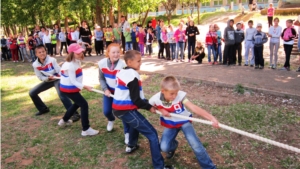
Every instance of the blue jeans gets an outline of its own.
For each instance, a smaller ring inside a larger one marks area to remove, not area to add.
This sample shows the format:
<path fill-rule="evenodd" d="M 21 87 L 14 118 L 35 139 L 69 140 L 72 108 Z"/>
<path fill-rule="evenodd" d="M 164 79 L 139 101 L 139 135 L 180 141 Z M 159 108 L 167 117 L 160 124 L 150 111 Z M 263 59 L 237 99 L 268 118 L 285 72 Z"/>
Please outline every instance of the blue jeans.
<path fill-rule="evenodd" d="M 26 48 L 21 48 L 20 46 L 19 50 L 21 53 L 23 60 L 24 62 L 25 56 L 29 62 L 30 60 L 30 59 L 27 53 L 27 52 Z"/>
<path fill-rule="evenodd" d="M 246 40 L 245 43 L 245 64 L 249 65 L 248 64 L 249 60 L 248 56 L 249 58 L 249 52 L 251 49 L 252 56 L 250 60 L 250 65 L 254 65 L 255 57 L 254 50 L 254 46 L 253 41 Z"/>
<path fill-rule="evenodd" d="M 40 93 L 49 89 L 53 87 L 55 87 L 56 90 L 59 97 L 67 111 L 70 106 L 72 105 L 71 100 L 60 91 L 60 80 L 54 80 L 56 81 L 48 82 L 42 82 L 30 90 L 29 94 L 34 104 L 38 110 L 40 112 L 44 112 L 47 108 L 47 107 L 38 95 Z"/>
<path fill-rule="evenodd" d="M 132 42 L 126 42 L 126 50 L 125 48 L 126 51 L 131 50 L 133 49 Z"/>
<path fill-rule="evenodd" d="M 179 131 L 182 130 L 189 144 L 193 150 L 200 165 L 202 169 L 216 169 L 216 167 L 207 153 L 205 148 L 204 148 L 195 131 L 192 124 L 189 122 L 183 125 L 179 128 L 164 128 L 164 129 L 161 140 L 161 150 L 164 152 L 171 152 L 176 150 L 178 142 L 176 141 L 176 137 Z"/>
<path fill-rule="evenodd" d="M 190 61 L 191 56 L 194 55 L 195 51 L 195 45 L 196 41 L 188 41 L 188 58 Z"/>
<path fill-rule="evenodd" d="M 170 43 L 171 54 L 171 58 L 172 60 L 175 59 L 176 53 L 176 43 Z"/>
<path fill-rule="evenodd" d="M 177 42 L 176 44 L 177 50 L 176 59 L 178 59 L 179 53 L 180 50 L 180 59 L 183 59 L 184 51 L 184 42 Z"/>
<path fill-rule="evenodd" d="M 104 95 L 103 96 L 103 112 L 106 118 L 110 121 L 115 121 L 115 117 L 112 112 L 112 107 L 113 99 L 112 97 L 108 97 Z M 125 133 L 129 133 L 129 125 L 123 121 L 121 122 L 123 122 L 124 132 Z"/>
<path fill-rule="evenodd" d="M 32 60 L 32 62 L 36 60 L 38 58 L 35 56 L 35 52 L 33 48 L 32 50 L 31 48 L 30 53 Z"/>
<path fill-rule="evenodd" d="M 216 54 L 217 60 L 219 56 L 219 62 L 222 63 L 222 45 L 220 42 L 218 45 L 218 51 L 216 51 Z"/>
<path fill-rule="evenodd" d="M 211 62 L 211 52 L 213 54 L 214 62 L 218 61 L 217 60 L 216 53 L 215 49 L 213 45 L 207 45 L 208 55 L 208 62 Z"/>
<path fill-rule="evenodd" d="M 164 160 L 161 154 L 160 150 L 160 146 L 158 137 L 157 132 L 154 127 L 150 124 L 146 118 L 136 110 L 133 110 L 129 111 L 123 115 L 117 116 L 119 118 L 126 122 L 130 127 L 129 128 L 129 141 L 128 146 L 136 146 L 138 141 L 139 136 L 139 132 L 140 133 L 146 137 L 149 141 L 152 160 L 153 166 L 156 169 L 163 169 L 164 167 Z"/>

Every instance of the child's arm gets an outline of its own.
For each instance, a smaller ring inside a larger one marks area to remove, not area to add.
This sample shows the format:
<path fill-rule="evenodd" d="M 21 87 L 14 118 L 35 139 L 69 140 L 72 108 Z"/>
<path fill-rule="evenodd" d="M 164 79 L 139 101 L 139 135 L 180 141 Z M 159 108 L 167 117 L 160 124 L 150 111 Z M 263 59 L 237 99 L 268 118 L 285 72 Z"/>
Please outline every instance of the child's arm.
<path fill-rule="evenodd" d="M 219 124 L 217 123 L 219 123 L 217 119 L 209 113 L 203 109 L 197 106 L 190 102 L 191 101 L 185 100 L 187 101 L 183 101 L 184 105 L 188 108 L 194 113 L 201 116 L 202 117 L 206 119 L 211 121 L 213 126 L 213 127 L 218 128 L 219 128 Z"/>
<path fill-rule="evenodd" d="M 139 82 L 137 78 L 133 78 L 135 79 L 127 84 L 128 89 L 129 87 L 130 97 L 135 106 L 137 106 L 138 109 L 145 109 L 151 111 L 153 113 L 155 113 L 155 111 L 154 107 L 145 101 L 140 98 L 140 89 Z"/>
<path fill-rule="evenodd" d="M 99 80 L 102 90 L 104 91 L 106 96 L 109 97 L 111 93 L 110 92 L 108 89 L 108 87 L 106 83 L 106 81 L 104 77 L 104 75 L 99 67 Z"/>
<path fill-rule="evenodd" d="M 268 40 L 268 38 L 264 32 L 264 35 L 262 41 L 264 43 L 266 43 Z"/>

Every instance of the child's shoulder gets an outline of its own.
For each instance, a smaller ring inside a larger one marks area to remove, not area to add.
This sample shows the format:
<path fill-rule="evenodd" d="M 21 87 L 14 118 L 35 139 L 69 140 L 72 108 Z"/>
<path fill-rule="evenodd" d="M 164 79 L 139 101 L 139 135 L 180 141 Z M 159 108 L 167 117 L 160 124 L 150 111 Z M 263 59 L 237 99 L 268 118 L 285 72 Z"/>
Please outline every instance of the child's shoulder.
<path fill-rule="evenodd" d="M 99 61 L 98 60 L 98 64 L 99 66 L 105 63 L 106 63 L 108 58 L 104 57 L 106 58 L 104 58 Z"/>

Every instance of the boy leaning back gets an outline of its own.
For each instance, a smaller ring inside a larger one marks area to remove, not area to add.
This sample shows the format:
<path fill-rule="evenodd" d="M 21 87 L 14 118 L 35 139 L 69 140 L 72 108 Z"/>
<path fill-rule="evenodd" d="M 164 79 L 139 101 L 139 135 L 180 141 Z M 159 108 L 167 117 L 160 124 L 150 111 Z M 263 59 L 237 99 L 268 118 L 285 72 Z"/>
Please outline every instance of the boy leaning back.
<path fill-rule="evenodd" d="M 216 118 L 204 110 L 190 102 L 186 97 L 186 93 L 180 90 L 180 85 L 177 79 L 172 76 L 168 76 L 163 79 L 161 83 L 161 91 L 150 98 L 149 103 L 154 106 L 164 115 L 160 117 L 161 125 L 165 127 L 162 135 L 161 142 L 160 146 L 162 151 L 167 153 L 167 158 L 172 158 L 179 144 L 176 138 L 180 129 L 184 134 L 186 139 L 193 150 L 200 165 L 202 169 L 215 169 L 216 167 L 213 163 L 202 144 L 197 135 L 193 127 L 192 123 L 188 120 L 186 120 L 170 116 L 170 113 L 181 114 L 179 115 L 191 117 L 193 115 L 185 108 L 189 108 L 193 112 L 211 121 L 212 121 L 212 125 L 216 128 L 218 128 L 218 122 Z"/>
<path fill-rule="evenodd" d="M 139 133 L 143 134 L 149 141 L 151 153 L 153 167 L 156 169 L 166 169 L 171 167 L 164 166 L 164 160 L 161 154 L 160 149 L 159 141 L 157 132 L 155 129 L 141 113 L 136 109 L 144 109 L 148 110 L 153 113 L 155 113 L 155 108 L 145 101 L 144 93 L 143 93 L 140 76 L 137 71 L 140 69 L 141 63 L 141 55 L 139 51 L 130 50 L 124 55 L 124 59 L 127 65 L 124 69 L 122 69 L 116 74 L 117 84 L 115 90 L 113 102 L 112 106 L 114 115 L 129 125 L 129 142 L 126 148 L 126 153 L 131 153 L 139 147 L 137 143 L 139 137 Z"/>

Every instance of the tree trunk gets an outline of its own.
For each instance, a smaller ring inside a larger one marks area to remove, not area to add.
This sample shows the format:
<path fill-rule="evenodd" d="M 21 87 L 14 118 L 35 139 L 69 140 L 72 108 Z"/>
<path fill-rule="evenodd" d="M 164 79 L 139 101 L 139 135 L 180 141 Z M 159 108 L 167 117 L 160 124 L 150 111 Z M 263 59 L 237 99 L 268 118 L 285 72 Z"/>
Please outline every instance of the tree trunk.
<path fill-rule="evenodd" d="M 146 12 L 142 22 L 141 24 L 142 28 L 144 25 L 149 12 L 149 8 Z"/>
<path fill-rule="evenodd" d="M 109 22 L 112 27 L 114 23 L 114 13 L 113 4 L 113 0 L 111 0 L 111 3 L 109 9 Z"/>
<path fill-rule="evenodd" d="M 100 4 L 100 0 L 97 0 L 96 3 L 96 23 L 102 27 L 103 26 L 102 23 L 101 9 Z"/>
<path fill-rule="evenodd" d="M 45 27 L 46 24 L 45 23 L 43 19 L 40 19 L 40 21 L 43 27 Z"/>
<path fill-rule="evenodd" d="M 117 20 L 118 24 L 121 20 L 121 7 L 120 9 L 121 4 L 121 0 L 118 0 L 118 22 Z"/>
<path fill-rule="evenodd" d="M 197 14 L 198 20 L 198 24 L 200 24 L 200 0 L 197 0 Z"/>
<path fill-rule="evenodd" d="M 182 15 L 184 15 L 184 6 L 182 2 Z"/>
<path fill-rule="evenodd" d="M 171 16 L 172 12 L 171 14 L 172 11 L 168 11 L 168 16 L 167 14 L 168 22 L 168 26 L 170 24 Z"/>
<path fill-rule="evenodd" d="M 27 35 L 30 35 L 31 33 L 29 29 L 28 30 L 28 26 L 26 26 L 25 29 L 27 33 Z"/>
<path fill-rule="evenodd" d="M 54 23 L 58 25 L 58 27 L 61 27 L 61 20 L 59 19 Z"/>
<path fill-rule="evenodd" d="M 64 24 L 65 30 L 68 26 L 68 17 L 65 17 Z"/>
<path fill-rule="evenodd" d="M 104 26 L 107 27 L 107 16 L 108 15 L 104 14 Z"/>
<path fill-rule="evenodd" d="M 7 38 L 11 33 L 9 26 L 5 26 L 6 34 Z"/>

